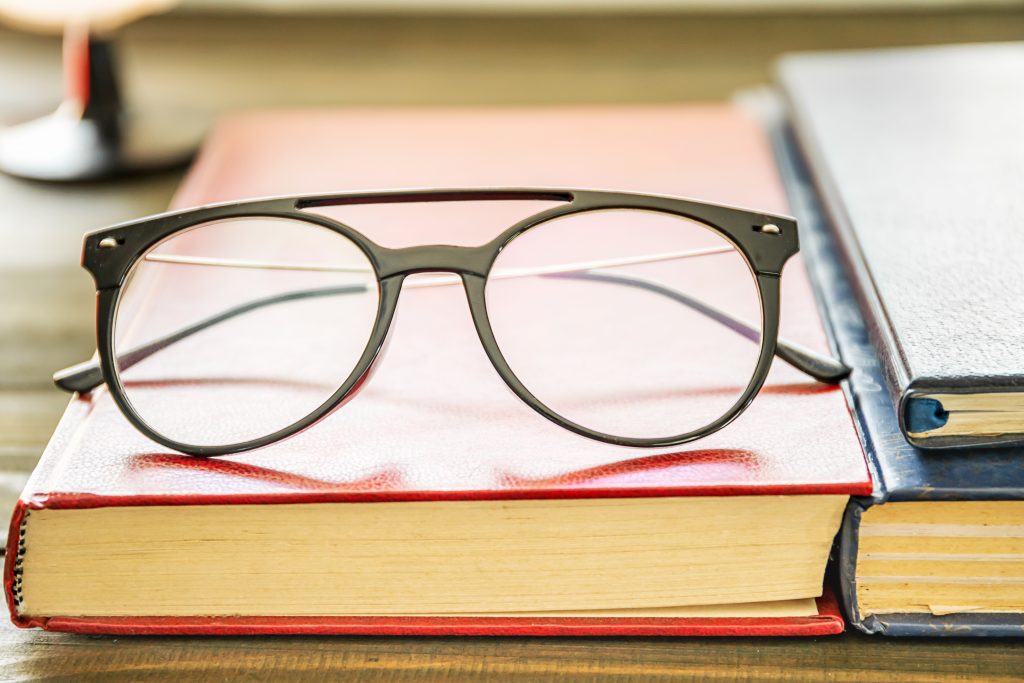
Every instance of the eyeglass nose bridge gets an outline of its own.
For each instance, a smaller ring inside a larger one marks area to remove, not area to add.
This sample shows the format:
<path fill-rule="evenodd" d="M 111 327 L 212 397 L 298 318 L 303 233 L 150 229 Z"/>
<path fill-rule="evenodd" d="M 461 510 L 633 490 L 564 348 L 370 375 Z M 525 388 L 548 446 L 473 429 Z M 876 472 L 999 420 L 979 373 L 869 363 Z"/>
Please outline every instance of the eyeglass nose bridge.
<path fill-rule="evenodd" d="M 398 275 L 406 275 L 429 272 L 446 272 L 461 275 L 465 274 L 486 277 L 494 255 L 493 245 L 484 245 L 477 247 L 470 247 L 450 245 L 426 245 L 406 248 L 383 248 L 376 255 L 376 265 L 379 277 L 383 279 Z"/>

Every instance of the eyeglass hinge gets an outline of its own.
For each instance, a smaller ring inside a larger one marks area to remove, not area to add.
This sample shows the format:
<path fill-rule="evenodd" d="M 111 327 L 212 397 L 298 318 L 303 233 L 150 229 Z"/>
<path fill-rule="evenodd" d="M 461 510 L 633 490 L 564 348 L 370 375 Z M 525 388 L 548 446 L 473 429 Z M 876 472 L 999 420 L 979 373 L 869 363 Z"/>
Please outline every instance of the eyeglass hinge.
<path fill-rule="evenodd" d="M 100 240 L 96 245 L 98 249 L 110 249 L 115 248 L 124 244 L 124 238 L 107 237 Z"/>

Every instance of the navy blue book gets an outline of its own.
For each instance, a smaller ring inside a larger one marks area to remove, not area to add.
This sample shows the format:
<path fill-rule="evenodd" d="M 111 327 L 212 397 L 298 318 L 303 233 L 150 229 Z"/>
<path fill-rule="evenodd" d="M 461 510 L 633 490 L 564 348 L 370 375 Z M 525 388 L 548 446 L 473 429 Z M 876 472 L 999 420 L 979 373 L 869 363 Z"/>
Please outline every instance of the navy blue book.
<path fill-rule="evenodd" d="M 1024 448 L 919 449 L 908 442 L 902 431 L 877 348 L 869 332 L 855 283 L 854 265 L 836 240 L 834 228 L 782 106 L 758 106 L 768 126 L 793 213 L 799 220 L 802 251 L 815 286 L 833 350 L 854 370 L 844 388 L 868 461 L 874 487 L 871 496 L 850 499 L 835 552 L 843 607 L 850 624 L 865 632 L 897 636 L 1024 636 Z"/>
<path fill-rule="evenodd" d="M 1024 44 L 1009 43 L 790 55 L 780 60 L 778 75 L 796 137 L 807 160 L 840 247 L 854 267 L 854 284 L 904 436 L 916 446 L 937 449 L 1024 445 L 1024 250 L 1021 239 L 1024 211 L 1021 186 L 1024 149 Z"/>

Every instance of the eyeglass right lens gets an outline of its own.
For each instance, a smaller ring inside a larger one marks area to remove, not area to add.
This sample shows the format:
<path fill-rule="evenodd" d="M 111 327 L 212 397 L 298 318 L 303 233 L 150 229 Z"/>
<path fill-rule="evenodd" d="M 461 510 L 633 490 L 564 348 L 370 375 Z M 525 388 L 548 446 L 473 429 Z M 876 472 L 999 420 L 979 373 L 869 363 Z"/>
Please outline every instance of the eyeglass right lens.
<path fill-rule="evenodd" d="M 148 426 L 166 438 L 192 446 L 227 446 L 262 438 L 290 426 L 314 412 L 339 389 L 354 370 L 369 341 L 379 306 L 379 291 L 372 266 L 364 252 L 346 236 L 306 221 L 273 217 L 247 217 L 208 222 L 176 234 L 152 248 L 138 260 L 122 288 L 115 321 L 115 350 L 121 383 L 129 403 Z"/>

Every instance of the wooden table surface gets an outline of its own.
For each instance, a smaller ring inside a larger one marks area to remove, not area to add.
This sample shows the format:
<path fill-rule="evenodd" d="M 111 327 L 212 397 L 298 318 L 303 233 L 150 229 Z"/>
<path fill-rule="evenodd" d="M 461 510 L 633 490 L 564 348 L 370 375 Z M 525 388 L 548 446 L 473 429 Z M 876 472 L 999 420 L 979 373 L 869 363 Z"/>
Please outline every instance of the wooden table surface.
<path fill-rule="evenodd" d="M 737 89 L 768 81 L 771 59 L 783 50 L 1016 39 L 1024 34 L 1024 11 L 1015 9 L 934 14 L 715 16 L 558 18 L 446 18 L 246 19 L 174 17 L 145 21 L 127 30 L 122 43 L 131 98 L 152 107 L 184 107 L 212 120 L 219 112 L 252 106 L 330 104 L 522 104 L 573 102 L 658 102 L 724 98 Z M 0 680 L 86 680 L 209 681 L 231 678 L 323 680 L 350 677 L 371 681 L 429 680 L 444 676 L 472 680 L 514 679 L 939 681 L 1024 679 L 1024 648 L 1015 641 L 950 639 L 900 640 L 850 634 L 822 639 L 585 639 L 290 637 L 236 638 L 89 637 L 20 630 L 0 625 Z M 0 178 L 0 507 L 9 511 L 63 409 L 67 397 L 51 387 L 51 372 L 92 354 L 93 292 L 88 276 L 76 266 L 83 231 L 165 208 L 181 174 L 171 173 L 104 184 L 49 186 Z M 0 30 L 0 120 L 13 121 L 47 110 L 60 94 L 58 42 Z"/>

